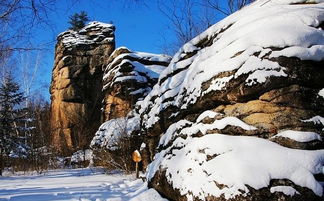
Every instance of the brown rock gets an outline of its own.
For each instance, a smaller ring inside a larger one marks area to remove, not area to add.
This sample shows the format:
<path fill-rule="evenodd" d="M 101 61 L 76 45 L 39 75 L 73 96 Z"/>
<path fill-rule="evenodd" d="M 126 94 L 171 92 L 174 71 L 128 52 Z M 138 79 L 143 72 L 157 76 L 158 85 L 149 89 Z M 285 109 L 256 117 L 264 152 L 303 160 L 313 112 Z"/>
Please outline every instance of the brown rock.
<path fill-rule="evenodd" d="M 50 90 L 51 96 L 51 125 L 53 145 L 57 148 L 57 150 L 66 154 L 71 151 L 82 148 L 88 145 L 97 128 L 100 124 L 101 92 L 104 61 L 106 61 L 115 47 L 114 34 L 115 29 L 113 25 L 95 22 L 88 24 L 85 28 L 77 32 L 70 30 L 59 35 L 55 53 L 55 60 L 53 70 L 52 81 Z"/>

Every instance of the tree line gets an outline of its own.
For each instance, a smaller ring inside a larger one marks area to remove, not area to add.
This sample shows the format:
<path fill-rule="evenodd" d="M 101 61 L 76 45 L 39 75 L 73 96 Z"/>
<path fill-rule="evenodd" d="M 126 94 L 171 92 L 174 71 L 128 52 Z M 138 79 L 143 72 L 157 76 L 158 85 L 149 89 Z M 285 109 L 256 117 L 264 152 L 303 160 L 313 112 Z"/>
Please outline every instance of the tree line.
<path fill-rule="evenodd" d="M 18 170 L 34 170 L 41 171 L 48 168 L 48 163 L 51 156 L 50 138 L 49 131 L 50 127 L 49 123 L 50 119 L 50 107 L 48 102 L 38 99 L 30 101 L 21 90 L 19 84 L 16 82 L 11 73 L 7 73 L 2 79 L 0 86 L 0 174 L 1 176 L 5 167 L 10 167 L 13 171 Z"/>

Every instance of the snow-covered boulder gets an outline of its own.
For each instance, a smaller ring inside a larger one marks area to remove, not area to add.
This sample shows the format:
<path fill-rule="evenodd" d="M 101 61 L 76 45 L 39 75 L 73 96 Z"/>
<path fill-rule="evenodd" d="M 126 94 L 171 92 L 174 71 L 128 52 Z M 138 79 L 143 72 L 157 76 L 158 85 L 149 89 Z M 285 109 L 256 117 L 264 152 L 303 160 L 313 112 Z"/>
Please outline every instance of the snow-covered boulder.
<path fill-rule="evenodd" d="M 113 118 L 125 117 L 132 108 L 136 101 L 143 99 L 152 89 L 157 82 L 160 73 L 164 70 L 171 60 L 171 56 L 140 52 L 134 52 L 124 47 L 120 47 L 115 50 L 107 61 L 108 65 L 104 68 L 103 86 L 104 98 L 103 102 L 104 118 L 106 121 Z"/>
<path fill-rule="evenodd" d="M 148 169 L 147 177 L 149 185 L 171 200 L 323 200 L 323 178 L 324 152 L 323 133 L 324 101 L 323 95 L 324 81 L 324 4 L 322 0 L 258 0 L 214 25 L 184 45 L 173 58 L 170 64 L 161 74 L 157 83 L 145 99 L 137 103 L 140 110 L 142 134 L 145 139 L 146 149 L 151 155 L 156 154 Z"/>

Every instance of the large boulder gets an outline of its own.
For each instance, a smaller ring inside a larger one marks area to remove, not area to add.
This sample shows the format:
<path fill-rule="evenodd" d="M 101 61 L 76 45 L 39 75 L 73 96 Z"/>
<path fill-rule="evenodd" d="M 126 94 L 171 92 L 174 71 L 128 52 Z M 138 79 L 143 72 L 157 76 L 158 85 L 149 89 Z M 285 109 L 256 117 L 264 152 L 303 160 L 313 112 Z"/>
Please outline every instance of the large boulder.
<path fill-rule="evenodd" d="M 97 22 L 91 22 L 81 30 L 77 31 L 69 30 L 58 35 L 55 53 L 55 61 L 52 75 L 52 79 L 50 91 L 51 95 L 51 133 L 53 141 L 53 145 L 61 152 L 66 152 L 67 155 L 72 150 L 86 147 L 89 143 L 100 124 L 102 92 L 101 93 L 102 86 L 103 68 L 107 63 L 108 58 L 115 48 L 115 44 L 114 33 L 115 29 L 114 25 Z"/>
<path fill-rule="evenodd" d="M 152 161 L 148 168 L 147 178 L 149 185 L 171 200 L 309 200 L 323 200 L 324 144 L 322 140 L 324 132 L 324 4 L 321 0 L 258 0 L 214 25 L 184 45 L 173 58 L 167 69 L 162 72 L 157 83 L 145 99 L 137 103 L 141 120 L 142 134 Z"/>

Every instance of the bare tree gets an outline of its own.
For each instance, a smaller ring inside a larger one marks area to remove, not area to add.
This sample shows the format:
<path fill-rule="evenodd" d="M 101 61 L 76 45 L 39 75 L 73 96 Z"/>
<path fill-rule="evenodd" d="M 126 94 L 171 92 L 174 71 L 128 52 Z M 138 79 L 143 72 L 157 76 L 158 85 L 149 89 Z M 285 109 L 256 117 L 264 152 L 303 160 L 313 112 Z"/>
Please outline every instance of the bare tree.
<path fill-rule="evenodd" d="M 158 0 L 159 9 L 164 16 L 168 19 L 169 23 L 167 27 L 176 37 L 175 41 L 166 43 L 165 47 L 161 47 L 163 51 L 168 54 L 172 54 L 185 43 L 187 42 L 212 25 L 221 19 L 240 9 L 244 6 L 253 1 L 254 0 Z M 170 41 L 169 37 L 164 41 Z"/>
<path fill-rule="evenodd" d="M 49 12 L 54 11 L 54 5 L 57 0 L 2 0 L 0 3 L 0 53 L 14 50 L 15 51 L 22 51 L 27 50 L 40 49 L 30 45 L 29 41 L 34 27 L 38 27 L 44 25 L 50 25 L 50 21 L 48 17 Z"/>
<path fill-rule="evenodd" d="M 246 5 L 254 1 L 255 0 L 228 0 L 224 1 L 218 0 L 204 0 L 203 3 L 206 6 L 216 10 L 217 11 L 227 16 L 233 13 L 242 8 Z"/>
<path fill-rule="evenodd" d="M 208 10 L 211 8 L 202 6 L 199 0 L 167 0 L 169 1 L 158 0 L 159 9 L 164 16 L 168 19 L 169 23 L 166 27 L 170 30 L 175 34 L 176 40 L 171 44 L 167 44 L 168 48 L 163 48 L 166 53 L 171 54 L 175 52 L 178 48 L 214 23 L 213 18 L 214 18 Z"/>

